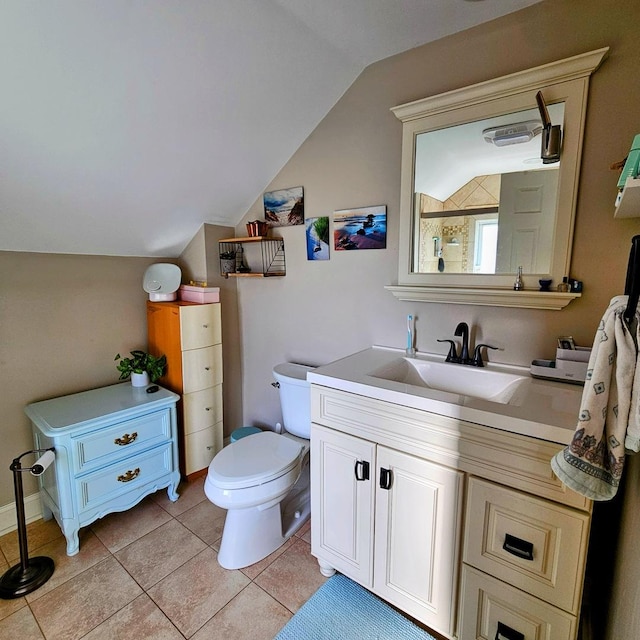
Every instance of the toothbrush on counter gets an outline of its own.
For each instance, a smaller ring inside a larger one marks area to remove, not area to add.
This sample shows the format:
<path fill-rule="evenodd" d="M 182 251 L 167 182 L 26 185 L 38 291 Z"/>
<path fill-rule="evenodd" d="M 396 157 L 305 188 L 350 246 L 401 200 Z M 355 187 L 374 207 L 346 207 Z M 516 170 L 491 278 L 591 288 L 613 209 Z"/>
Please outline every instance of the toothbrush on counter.
<path fill-rule="evenodd" d="M 407 341 L 406 356 L 415 356 L 414 339 L 414 315 L 407 315 Z"/>

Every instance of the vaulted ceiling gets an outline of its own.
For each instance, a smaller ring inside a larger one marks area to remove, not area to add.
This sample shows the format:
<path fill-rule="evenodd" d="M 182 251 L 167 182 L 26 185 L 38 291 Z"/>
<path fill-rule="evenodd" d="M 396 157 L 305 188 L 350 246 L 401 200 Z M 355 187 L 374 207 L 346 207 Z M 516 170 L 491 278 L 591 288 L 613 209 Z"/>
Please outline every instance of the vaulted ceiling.
<path fill-rule="evenodd" d="M 366 66 L 379 60 L 538 2 L 532 0 L 23 0 L 0 1 L 0 250 L 115 255 L 178 256 L 204 222 L 233 226 Z"/>

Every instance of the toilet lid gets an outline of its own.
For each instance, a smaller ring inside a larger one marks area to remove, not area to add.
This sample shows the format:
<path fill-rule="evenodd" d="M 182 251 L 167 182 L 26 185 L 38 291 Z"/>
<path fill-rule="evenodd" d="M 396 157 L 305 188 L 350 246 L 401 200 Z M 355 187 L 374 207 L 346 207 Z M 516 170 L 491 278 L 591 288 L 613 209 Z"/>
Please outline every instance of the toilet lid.
<path fill-rule="evenodd" d="M 209 467 L 208 475 L 215 485 L 223 489 L 232 489 L 245 488 L 266 483 L 290 471 L 298 462 L 303 449 L 302 445 L 291 439 L 270 431 L 265 431 L 260 433 L 245 437 L 227 446 L 215 456 Z"/>

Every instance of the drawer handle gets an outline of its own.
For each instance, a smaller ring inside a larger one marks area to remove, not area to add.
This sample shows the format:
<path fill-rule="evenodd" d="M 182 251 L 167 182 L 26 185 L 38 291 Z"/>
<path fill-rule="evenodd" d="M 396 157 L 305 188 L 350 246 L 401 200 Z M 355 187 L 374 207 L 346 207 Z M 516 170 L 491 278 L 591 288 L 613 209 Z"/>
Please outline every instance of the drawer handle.
<path fill-rule="evenodd" d="M 124 474 L 117 477 L 118 481 L 123 483 L 132 481 L 134 479 L 139 476 L 140 472 L 140 468 L 136 468 L 135 470 L 129 470 Z"/>
<path fill-rule="evenodd" d="M 211 368 L 207 366 L 204 367 L 206 371 L 209 371 Z"/>
<path fill-rule="evenodd" d="M 386 469 L 381 467 L 380 470 L 380 481 L 379 485 L 381 489 L 389 490 L 391 488 L 392 480 L 392 472 L 390 469 Z"/>
<path fill-rule="evenodd" d="M 207 411 L 211 411 L 212 409 L 212 407 L 205 407 L 206 412 Z"/>
<path fill-rule="evenodd" d="M 498 626 L 495 638 L 495 640 L 525 640 L 524 634 L 519 632 L 504 624 L 498 621 Z"/>
<path fill-rule="evenodd" d="M 208 329 L 209 325 L 207 324 L 203 324 L 202 326 L 204 329 Z"/>
<path fill-rule="evenodd" d="M 521 539 L 509 534 L 505 534 L 505 538 L 502 549 L 517 557 L 530 561 L 534 561 L 533 548 L 533 543 Z"/>
<path fill-rule="evenodd" d="M 370 476 L 370 467 L 369 462 L 357 460 L 355 464 L 354 471 L 355 477 L 357 481 L 362 481 L 369 480 Z"/>
<path fill-rule="evenodd" d="M 123 436 L 114 440 L 114 444 L 121 446 L 125 446 L 132 443 L 136 440 L 138 436 L 138 432 L 134 432 L 131 434 L 125 433 Z"/>

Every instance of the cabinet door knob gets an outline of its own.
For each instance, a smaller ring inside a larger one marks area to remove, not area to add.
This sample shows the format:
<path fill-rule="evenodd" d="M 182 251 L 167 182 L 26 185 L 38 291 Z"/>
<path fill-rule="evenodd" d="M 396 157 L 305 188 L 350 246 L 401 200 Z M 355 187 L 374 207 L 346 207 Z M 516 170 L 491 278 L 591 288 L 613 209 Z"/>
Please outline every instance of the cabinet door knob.
<path fill-rule="evenodd" d="M 358 460 L 355 464 L 354 471 L 356 481 L 362 481 L 369 480 L 370 474 L 370 467 L 369 462 L 365 461 Z"/>
<path fill-rule="evenodd" d="M 209 325 L 208 324 L 204 324 L 201 326 L 205 329 L 207 329 Z"/>
<path fill-rule="evenodd" d="M 498 621 L 497 630 L 495 640 L 525 640 L 524 634 L 517 631 L 508 626 L 503 623 Z"/>
<path fill-rule="evenodd" d="M 211 368 L 207 366 L 205 368 L 206 371 L 209 371 Z"/>
<path fill-rule="evenodd" d="M 390 469 L 386 469 L 381 467 L 380 470 L 380 480 L 379 487 L 388 491 L 391 487 L 392 481 L 392 472 Z"/>
<path fill-rule="evenodd" d="M 134 479 L 139 476 L 140 472 L 140 468 L 136 468 L 135 470 L 129 470 L 124 474 L 117 477 L 118 481 L 123 483 L 132 481 Z"/>
<path fill-rule="evenodd" d="M 125 433 L 123 436 L 114 440 L 114 444 L 121 446 L 125 446 L 132 443 L 136 440 L 138 436 L 138 432 L 134 432 L 131 434 Z"/>
<path fill-rule="evenodd" d="M 212 407 L 205 407 L 205 411 L 211 411 L 212 409 Z"/>

